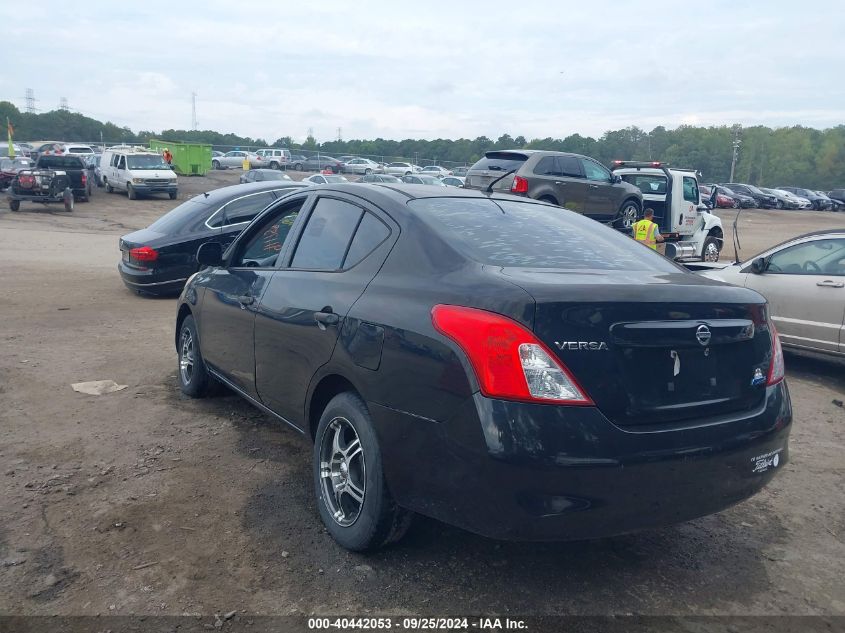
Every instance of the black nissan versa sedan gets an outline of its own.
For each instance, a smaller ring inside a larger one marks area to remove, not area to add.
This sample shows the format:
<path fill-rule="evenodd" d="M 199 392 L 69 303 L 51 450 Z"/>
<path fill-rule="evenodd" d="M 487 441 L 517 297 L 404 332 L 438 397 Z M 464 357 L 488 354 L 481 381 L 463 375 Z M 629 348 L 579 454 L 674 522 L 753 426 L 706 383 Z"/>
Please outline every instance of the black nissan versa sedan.
<path fill-rule="evenodd" d="M 173 209 L 146 228 L 123 236 L 120 240 L 121 260 L 117 267 L 125 285 L 131 290 L 146 294 L 162 295 L 179 293 L 188 277 L 198 270 L 195 253 L 201 244 L 212 239 L 224 245 L 230 243 L 261 210 L 281 196 L 304 185 L 289 181 L 258 182 L 225 187 L 198 195 Z"/>
<path fill-rule="evenodd" d="M 260 214 L 227 249 L 212 241 L 201 246 L 196 257 L 206 267 L 189 279 L 179 300 L 175 336 L 181 390 L 196 398 L 221 382 L 267 413 L 313 438 L 313 479 L 321 518 L 336 541 L 352 550 L 374 549 L 402 536 L 413 511 L 495 538 L 544 540 L 592 538 L 680 522 L 721 510 L 758 492 L 787 461 L 792 416 L 781 349 L 763 297 L 753 291 L 707 280 L 688 272 L 622 234 L 581 215 L 523 197 L 452 188 L 358 184 L 316 186 L 287 195 Z"/>

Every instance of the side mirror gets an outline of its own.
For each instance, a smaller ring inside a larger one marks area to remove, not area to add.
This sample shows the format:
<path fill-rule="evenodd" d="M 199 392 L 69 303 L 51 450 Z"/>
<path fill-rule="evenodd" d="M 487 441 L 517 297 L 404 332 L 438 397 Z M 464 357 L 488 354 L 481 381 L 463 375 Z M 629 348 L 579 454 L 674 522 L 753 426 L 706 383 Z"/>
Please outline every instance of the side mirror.
<path fill-rule="evenodd" d="M 753 274 L 761 274 L 765 272 L 766 266 L 766 260 L 762 257 L 758 257 L 752 261 L 750 269 Z"/>
<path fill-rule="evenodd" d="M 208 242 L 201 245 L 198 249 L 196 257 L 199 264 L 205 266 L 217 267 L 223 265 L 223 248 L 221 244 L 217 242 Z"/>
<path fill-rule="evenodd" d="M 622 177 L 617 174 L 612 174 L 611 177 L 611 183 L 614 184 L 618 184 L 622 182 Z"/>

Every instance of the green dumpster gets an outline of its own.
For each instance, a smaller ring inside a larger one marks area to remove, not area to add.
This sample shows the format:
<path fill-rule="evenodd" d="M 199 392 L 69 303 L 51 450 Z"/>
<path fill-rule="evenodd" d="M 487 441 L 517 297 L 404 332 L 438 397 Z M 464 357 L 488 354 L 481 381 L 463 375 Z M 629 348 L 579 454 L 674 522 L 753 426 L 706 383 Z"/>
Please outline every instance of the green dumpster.
<path fill-rule="evenodd" d="M 207 144 L 154 140 L 150 140 L 150 149 L 162 153 L 167 147 L 173 156 L 173 168 L 179 175 L 205 175 L 211 168 L 212 145 Z"/>

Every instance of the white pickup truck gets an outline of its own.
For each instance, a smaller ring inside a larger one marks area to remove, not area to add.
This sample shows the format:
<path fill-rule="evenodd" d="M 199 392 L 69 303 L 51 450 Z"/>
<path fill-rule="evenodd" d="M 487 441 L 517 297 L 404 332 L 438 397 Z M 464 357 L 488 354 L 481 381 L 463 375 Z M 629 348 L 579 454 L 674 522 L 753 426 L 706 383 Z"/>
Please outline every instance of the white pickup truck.
<path fill-rule="evenodd" d="M 701 204 L 697 176 L 694 170 L 670 168 L 661 162 L 617 161 L 613 162 L 612 171 L 624 181 L 637 186 L 643 193 L 643 209 L 650 208 L 654 209 L 654 219 L 666 244 L 666 256 L 676 260 L 697 260 L 711 262 L 718 261 L 723 244 L 724 236 L 721 220 Z M 636 219 L 625 218 L 627 231 Z"/>

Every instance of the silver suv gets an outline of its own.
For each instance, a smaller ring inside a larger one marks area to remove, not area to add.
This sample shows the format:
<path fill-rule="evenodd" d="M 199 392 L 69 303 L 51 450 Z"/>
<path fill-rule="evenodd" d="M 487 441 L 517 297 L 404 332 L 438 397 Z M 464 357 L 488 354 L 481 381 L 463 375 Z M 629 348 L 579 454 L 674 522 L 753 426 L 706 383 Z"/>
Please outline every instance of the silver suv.
<path fill-rule="evenodd" d="M 623 181 L 600 163 L 592 158 L 576 154 L 551 151 L 531 150 L 502 150 L 488 152 L 469 169 L 464 187 L 483 190 L 492 186 L 493 191 L 514 193 L 555 204 L 580 213 L 599 221 L 611 223 L 621 228 L 626 224 L 625 219 L 638 217 L 642 208 L 642 193 L 639 188 Z"/>

